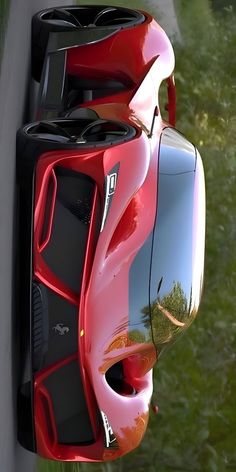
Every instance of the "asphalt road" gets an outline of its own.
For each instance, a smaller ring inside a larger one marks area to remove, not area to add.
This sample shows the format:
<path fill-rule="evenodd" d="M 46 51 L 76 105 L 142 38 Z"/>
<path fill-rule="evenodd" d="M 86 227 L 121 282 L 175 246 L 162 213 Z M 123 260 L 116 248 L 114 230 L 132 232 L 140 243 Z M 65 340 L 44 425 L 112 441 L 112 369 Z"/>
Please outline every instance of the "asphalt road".
<path fill-rule="evenodd" d="M 17 425 L 16 420 L 16 395 L 18 375 L 17 338 L 16 319 L 14 301 L 14 265 L 15 243 L 14 235 L 15 229 L 15 139 L 16 131 L 27 118 L 26 108 L 29 85 L 31 34 L 31 18 L 36 11 L 54 5 L 60 5 L 74 2 L 65 0 L 12 0 L 10 5 L 7 28 L 5 32 L 4 47 L 1 65 L 0 86 L 0 472 L 35 472 L 35 456 L 27 452 L 18 444 L 16 434 Z"/>

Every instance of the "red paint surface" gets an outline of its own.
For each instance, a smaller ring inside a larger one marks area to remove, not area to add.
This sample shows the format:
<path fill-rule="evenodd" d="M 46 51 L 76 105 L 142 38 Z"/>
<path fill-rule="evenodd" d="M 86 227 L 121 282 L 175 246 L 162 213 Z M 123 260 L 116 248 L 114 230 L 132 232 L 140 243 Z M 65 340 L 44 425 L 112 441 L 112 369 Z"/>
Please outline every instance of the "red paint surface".
<path fill-rule="evenodd" d="M 99 43 L 68 50 L 67 61 L 67 73 L 81 77 L 119 80 L 127 87 L 124 92 L 89 102 L 89 108 L 96 110 L 100 117 L 126 121 L 136 127 L 138 135 L 131 141 L 108 149 L 49 152 L 41 156 L 37 164 L 36 175 L 34 222 L 34 277 L 62 297 L 76 305 L 79 313 L 79 344 L 78 348 L 83 384 L 96 440 L 95 444 L 87 446 L 67 446 L 58 444 L 52 402 L 44 384 L 44 379 L 61 366 L 73 359 L 69 358 L 35 375 L 35 418 L 37 450 L 40 455 L 54 460 L 97 461 L 114 459 L 138 446 L 146 429 L 152 390 L 152 368 L 157 356 L 153 344 L 137 344 L 128 338 L 128 323 L 129 311 L 128 282 L 130 267 L 137 253 L 153 229 L 156 211 L 159 140 L 164 125 L 160 115 L 156 118 L 153 137 L 149 138 L 155 108 L 158 104 L 158 92 L 161 82 L 171 76 L 174 66 L 174 57 L 171 45 L 165 33 L 150 16 L 146 15 L 146 23 L 130 29 L 126 29 Z M 81 293 L 74 293 L 52 273 L 43 258 L 43 251 L 50 239 L 54 206 L 52 202 L 47 236 L 42 243 L 42 232 L 49 181 L 52 177 L 55 186 L 55 166 L 62 166 L 89 175 L 96 183 L 93 209 L 87 247 Z M 105 176 L 118 163 L 120 164 L 118 182 L 104 229 L 99 236 L 96 247 L 94 245 L 94 216 L 98 197 L 103 202 Z M 137 394 L 129 397 L 120 395 L 110 388 L 106 382 L 105 373 L 114 363 L 124 359 L 125 380 L 133 384 Z M 107 450 L 104 446 L 104 432 L 102 426 L 97 430 L 95 419 L 95 404 L 107 415 L 120 448 Z M 174 82 L 170 82 L 170 121 L 174 125 L 175 115 Z"/>

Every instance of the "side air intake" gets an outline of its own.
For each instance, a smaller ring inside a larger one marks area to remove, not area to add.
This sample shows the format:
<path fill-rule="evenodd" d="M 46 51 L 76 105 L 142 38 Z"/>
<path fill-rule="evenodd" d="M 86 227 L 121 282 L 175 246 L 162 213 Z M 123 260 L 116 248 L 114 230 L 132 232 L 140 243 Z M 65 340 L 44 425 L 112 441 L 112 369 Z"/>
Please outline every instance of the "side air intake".
<path fill-rule="evenodd" d="M 47 302 L 46 289 L 41 285 L 33 283 L 32 290 L 32 337 L 33 359 L 33 368 L 35 371 L 40 369 L 42 365 L 44 355 L 47 350 L 48 330 L 48 309 Z"/>

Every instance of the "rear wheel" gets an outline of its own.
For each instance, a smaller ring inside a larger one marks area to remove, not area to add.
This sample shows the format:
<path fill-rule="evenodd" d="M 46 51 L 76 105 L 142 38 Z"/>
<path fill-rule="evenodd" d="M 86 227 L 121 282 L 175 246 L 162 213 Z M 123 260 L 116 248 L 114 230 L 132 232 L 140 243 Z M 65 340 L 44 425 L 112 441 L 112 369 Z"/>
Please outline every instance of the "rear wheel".
<path fill-rule="evenodd" d="M 144 22 L 145 18 L 141 12 L 120 7 L 106 6 L 74 6 L 67 8 L 53 8 L 41 11 L 34 16 L 32 20 L 32 76 L 36 81 L 40 81 L 49 35 L 52 32 L 63 32 L 78 30 L 78 32 L 84 28 L 94 30 L 94 28 L 100 28 L 109 30 L 114 28 L 121 29 L 133 27 Z"/>

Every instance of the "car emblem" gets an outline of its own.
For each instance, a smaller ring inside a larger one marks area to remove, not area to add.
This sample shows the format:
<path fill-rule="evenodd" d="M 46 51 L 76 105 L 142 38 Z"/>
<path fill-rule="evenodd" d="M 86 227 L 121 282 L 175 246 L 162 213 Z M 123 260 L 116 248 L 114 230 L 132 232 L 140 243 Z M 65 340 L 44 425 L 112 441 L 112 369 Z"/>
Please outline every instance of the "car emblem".
<path fill-rule="evenodd" d="M 104 211 L 101 226 L 100 232 L 102 232 L 104 227 L 112 201 L 116 188 L 118 176 L 119 167 L 119 163 L 117 163 L 111 170 L 109 174 L 107 174 L 105 181 L 105 198 Z"/>
<path fill-rule="evenodd" d="M 105 433 L 105 444 L 106 448 L 110 448 L 111 447 L 115 448 L 118 447 L 117 440 L 114 434 L 111 426 L 106 415 L 102 410 L 101 412 Z"/>
<path fill-rule="evenodd" d="M 56 333 L 62 336 L 63 335 L 67 334 L 69 331 L 69 327 L 66 326 L 62 323 L 58 323 L 57 325 L 52 328 Z"/>

